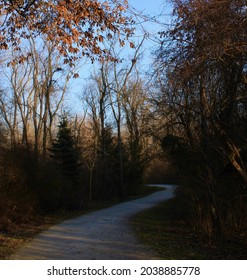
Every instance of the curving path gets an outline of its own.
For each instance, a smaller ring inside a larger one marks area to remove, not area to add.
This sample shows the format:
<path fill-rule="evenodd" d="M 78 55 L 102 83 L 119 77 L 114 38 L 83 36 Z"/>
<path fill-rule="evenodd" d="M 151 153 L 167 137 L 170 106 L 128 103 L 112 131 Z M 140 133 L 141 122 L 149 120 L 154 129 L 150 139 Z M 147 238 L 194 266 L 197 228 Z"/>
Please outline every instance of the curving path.
<path fill-rule="evenodd" d="M 93 259 L 102 260 L 116 260 L 139 259 L 158 259 L 159 257 L 148 247 L 140 243 L 134 235 L 131 227 L 128 223 L 129 218 L 139 212 L 152 207 L 165 200 L 169 199 L 173 196 L 174 186 L 170 185 L 158 185 L 165 187 L 166 190 L 156 192 L 146 197 L 122 203 L 109 208 L 104 209 L 89 213 L 54 226 L 40 234 L 30 242 L 26 244 L 15 254 L 10 257 L 10 259 L 27 260 L 31 260 L 35 259 L 42 260 L 89 260 Z"/>

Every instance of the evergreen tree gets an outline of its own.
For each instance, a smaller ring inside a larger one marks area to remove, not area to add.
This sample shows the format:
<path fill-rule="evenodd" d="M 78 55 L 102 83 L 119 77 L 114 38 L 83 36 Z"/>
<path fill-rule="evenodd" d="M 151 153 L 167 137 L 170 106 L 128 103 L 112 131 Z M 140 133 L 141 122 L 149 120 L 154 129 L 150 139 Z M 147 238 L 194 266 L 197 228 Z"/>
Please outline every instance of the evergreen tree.
<path fill-rule="evenodd" d="M 62 117 L 62 119 L 59 124 L 58 128 L 57 138 L 53 143 L 51 149 L 51 153 L 50 155 L 55 161 L 61 171 L 63 175 L 71 179 L 74 183 L 78 183 L 79 175 L 79 152 L 74 139 L 72 135 L 71 129 L 69 128 L 68 121 L 66 117 Z"/>
<path fill-rule="evenodd" d="M 79 175 L 80 171 L 79 166 L 79 151 L 77 147 L 66 117 L 62 117 L 58 127 L 58 131 L 56 140 L 54 141 L 50 150 L 50 154 L 63 178 L 61 189 L 60 203 L 61 207 L 70 210 L 78 209 L 81 207 L 82 195 L 82 188 L 79 179 Z"/>

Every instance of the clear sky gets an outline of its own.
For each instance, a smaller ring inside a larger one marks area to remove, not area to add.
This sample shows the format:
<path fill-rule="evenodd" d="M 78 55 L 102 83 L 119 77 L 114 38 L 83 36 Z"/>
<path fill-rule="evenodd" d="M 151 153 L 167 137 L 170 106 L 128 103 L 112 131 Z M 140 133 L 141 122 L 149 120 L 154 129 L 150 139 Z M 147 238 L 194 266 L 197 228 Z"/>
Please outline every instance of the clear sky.
<path fill-rule="evenodd" d="M 169 4 L 169 0 L 129 0 L 129 4 L 133 7 L 139 11 L 142 11 L 144 14 L 148 14 L 152 16 L 156 16 L 161 14 L 165 14 L 168 12 L 170 12 Z"/>
<path fill-rule="evenodd" d="M 133 6 L 137 13 L 140 12 L 142 13 L 144 17 L 136 18 L 136 22 L 140 22 L 139 26 L 137 25 L 137 33 L 148 32 L 149 36 L 145 43 L 146 53 L 146 57 L 149 57 L 151 50 L 155 49 L 159 46 L 157 44 L 159 41 L 159 32 L 163 30 L 170 24 L 171 20 L 171 10 L 172 12 L 171 4 L 169 4 L 169 0 L 129 0 L 130 10 Z M 147 17 L 145 21 L 145 16 Z"/>
<path fill-rule="evenodd" d="M 159 21 L 164 24 L 168 23 L 169 25 L 171 18 L 170 16 L 171 12 L 171 4 L 170 6 L 168 0 L 129 0 L 130 8 L 131 10 L 132 6 L 137 12 L 141 12 L 144 16 L 146 15 Z M 144 28 L 149 32 L 154 35 L 158 33 L 162 28 L 162 25 L 156 24 L 147 20 L 144 24 L 142 20 L 137 18 L 136 21 L 140 20 L 143 24 Z"/>

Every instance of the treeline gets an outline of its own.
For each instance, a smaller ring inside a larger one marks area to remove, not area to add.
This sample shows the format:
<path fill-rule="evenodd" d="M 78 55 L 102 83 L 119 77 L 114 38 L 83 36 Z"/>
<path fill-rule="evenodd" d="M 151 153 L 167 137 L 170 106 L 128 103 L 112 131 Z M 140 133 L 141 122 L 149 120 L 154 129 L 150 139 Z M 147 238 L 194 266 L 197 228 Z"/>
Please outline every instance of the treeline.
<path fill-rule="evenodd" d="M 61 56 L 55 49 L 52 43 L 42 39 L 38 42 L 30 38 L 27 59 L 20 63 L 14 62 L 7 68 L 3 68 L 2 77 L 3 83 L 0 94 L 0 151 L 0 201 L 1 229 L 7 229 L 16 223 L 25 222 L 34 215 L 52 213 L 61 210 L 69 211 L 92 207 L 98 201 L 115 201 L 123 199 L 130 195 L 138 194 L 143 185 L 145 172 L 151 159 L 158 153 L 159 147 L 153 140 L 150 131 L 150 106 L 148 102 L 148 92 L 145 84 L 140 76 L 138 67 L 141 44 L 133 50 L 130 59 L 124 63 L 106 60 L 98 64 L 98 68 L 87 83 L 81 86 L 81 92 L 78 100 L 69 89 L 69 82 L 73 74 L 73 68 L 64 64 Z M 69 94 L 73 95 L 78 108 L 84 113 L 79 115 L 72 110 L 68 109 L 66 98 Z M 114 43 L 109 46 L 114 51 Z"/>
<path fill-rule="evenodd" d="M 159 85 L 154 101 L 156 108 L 156 116 L 164 120 L 162 143 L 164 152 L 170 159 L 176 171 L 179 187 L 177 191 L 179 208 L 177 215 L 181 218 L 198 234 L 214 242 L 228 240 L 235 237 L 240 238 L 241 234 L 245 232 L 247 224 L 247 141 L 247 51 L 246 47 L 247 37 L 246 4 L 242 1 L 179 1 L 173 1 L 175 19 L 174 24 L 170 29 L 160 34 L 164 39 L 156 56 L 156 81 Z"/>

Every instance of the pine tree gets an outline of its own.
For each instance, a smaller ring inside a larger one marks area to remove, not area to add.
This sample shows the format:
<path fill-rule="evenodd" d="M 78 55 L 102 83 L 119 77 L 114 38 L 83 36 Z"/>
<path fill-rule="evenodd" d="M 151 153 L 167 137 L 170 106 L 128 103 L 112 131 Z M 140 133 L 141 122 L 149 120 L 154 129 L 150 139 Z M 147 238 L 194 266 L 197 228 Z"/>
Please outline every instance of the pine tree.
<path fill-rule="evenodd" d="M 50 155 L 54 160 L 58 166 L 61 171 L 63 175 L 71 179 L 74 183 L 78 183 L 79 173 L 79 163 L 78 165 L 79 157 L 79 152 L 74 139 L 72 135 L 71 129 L 69 128 L 68 121 L 66 117 L 62 117 L 58 127 L 57 139 L 53 143 L 51 149 L 51 153 Z"/>

